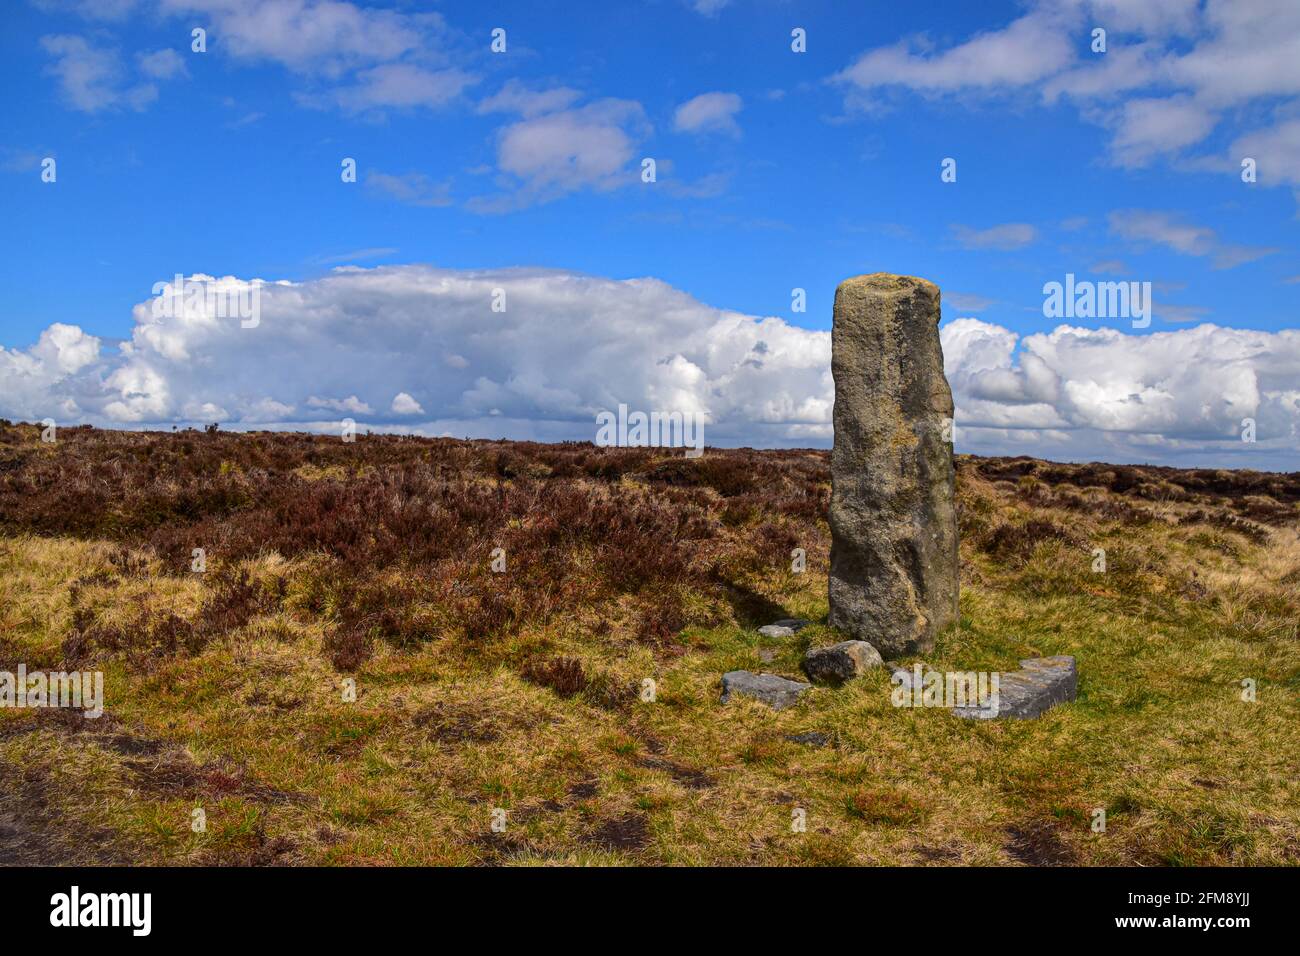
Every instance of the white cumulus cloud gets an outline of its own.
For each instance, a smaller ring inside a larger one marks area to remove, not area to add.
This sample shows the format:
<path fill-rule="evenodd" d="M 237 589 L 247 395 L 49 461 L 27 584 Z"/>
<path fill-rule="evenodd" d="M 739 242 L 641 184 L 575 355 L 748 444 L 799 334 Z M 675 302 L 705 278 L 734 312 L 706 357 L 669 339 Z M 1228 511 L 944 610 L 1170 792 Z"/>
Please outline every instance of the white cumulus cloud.
<path fill-rule="evenodd" d="M 493 109 L 512 108 L 523 112 L 521 119 L 502 128 L 497 135 L 497 168 L 516 185 L 511 192 L 472 200 L 467 207 L 478 212 L 501 212 L 547 201 L 584 189 L 606 191 L 638 181 L 631 163 L 637 146 L 651 130 L 642 106 L 635 101 L 607 98 L 581 106 L 539 113 L 547 105 L 563 103 L 564 97 L 530 98 L 515 92 L 494 104 Z"/>
<path fill-rule="evenodd" d="M 403 415 L 424 414 L 424 410 L 420 404 L 411 396 L 404 392 L 399 392 L 394 398 L 390 407 L 392 412 L 396 414 Z"/>
<path fill-rule="evenodd" d="M 1224 328 L 1209 324 L 1139 337 L 1116 330 L 1063 327 L 1021 338 L 1004 328 L 966 317 L 949 323 L 941 329 L 946 371 L 954 391 L 962 434 L 979 448 L 983 441 L 1004 449 L 1006 432 L 1017 431 L 1023 438 L 1052 432 L 1055 446 L 1069 448 L 1068 456 L 1123 460 L 1232 462 L 1244 467 L 1252 454 L 1263 454 L 1276 467 L 1296 467 L 1300 430 L 1300 329 L 1271 332 Z M 1244 419 L 1255 419 L 1258 439 L 1253 445 L 1241 441 Z"/>
<path fill-rule="evenodd" d="M 706 418 L 706 442 L 723 445 L 826 445 L 831 437 L 830 333 L 794 327 L 782 319 L 713 308 L 653 277 L 618 280 L 547 269 L 454 270 L 414 266 L 343 267 L 321 278 L 298 282 L 202 278 L 228 293 L 259 290 L 260 319 L 251 327 L 208 308 L 156 308 L 154 298 L 135 306 L 133 334 L 115 351 L 71 324 L 53 324 L 28 349 L 0 349 L 0 414 L 10 418 L 133 427 L 220 422 L 230 428 L 332 429 L 346 416 L 366 428 L 438 435 L 591 440 L 597 413 L 624 405 L 649 412 L 698 412 Z M 941 326 L 946 371 L 957 403 L 958 450 L 1072 458 L 1294 469 L 1300 436 L 1300 330 L 1269 332 L 1204 325 L 1145 335 L 1068 326 L 1024 336 L 990 322 L 962 317 Z M 1241 442 L 1242 421 L 1255 419 L 1257 442 Z M 505 290 L 506 311 L 494 311 L 495 290 Z"/>

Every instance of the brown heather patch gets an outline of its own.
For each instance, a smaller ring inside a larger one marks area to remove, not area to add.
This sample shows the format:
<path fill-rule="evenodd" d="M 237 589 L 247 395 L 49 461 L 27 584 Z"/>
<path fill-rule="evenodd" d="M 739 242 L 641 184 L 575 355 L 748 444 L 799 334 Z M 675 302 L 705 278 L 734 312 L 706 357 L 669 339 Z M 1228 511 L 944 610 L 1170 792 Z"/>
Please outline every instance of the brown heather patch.
<path fill-rule="evenodd" d="M 582 842 L 596 848 L 610 851 L 639 852 L 649 844 L 649 829 L 645 815 L 632 813 L 618 818 L 603 821 L 588 835 L 582 838 Z"/>
<path fill-rule="evenodd" d="M 1156 466 L 1126 466 L 1103 464 L 1069 464 L 1046 462 L 1030 458 L 979 458 L 961 455 L 959 460 L 972 467 L 982 479 L 992 482 L 1017 481 L 1022 495 L 1063 492 L 1069 497 L 1078 491 L 1104 490 L 1131 502 L 1181 502 L 1222 507 L 1239 516 L 1278 525 L 1294 523 L 1300 515 L 1300 471 L 1288 474 L 1222 469 L 1184 469 Z"/>
<path fill-rule="evenodd" d="M 111 592 L 122 581 L 138 582 L 139 576 L 133 572 L 118 577 L 105 571 L 77 579 L 67 591 L 71 612 L 71 628 L 63 643 L 63 663 L 68 667 L 85 667 L 105 654 L 120 656 L 136 669 L 151 670 L 163 659 L 179 655 L 196 656 L 210 643 L 246 626 L 255 616 L 276 612 L 285 593 L 286 582 L 280 577 L 267 586 L 254 581 L 246 568 L 235 570 L 225 565 L 207 574 L 205 582 L 208 586 L 204 600 L 193 617 L 143 603 L 124 601 L 126 608 L 114 607 L 116 613 L 104 620 L 96 609 L 84 602 L 85 591 L 91 587 Z M 96 602 L 101 608 L 105 602 L 101 596 Z M 119 552 L 113 554 L 114 567 Z"/>
<path fill-rule="evenodd" d="M 1013 859 L 1021 864 L 1033 866 L 1056 866 L 1077 863 L 1076 856 L 1062 839 L 1056 824 L 1045 820 L 1010 825 L 1006 828 L 1007 842 L 1004 850 Z"/>
<path fill-rule="evenodd" d="M 355 623 L 347 623 L 332 629 L 327 633 L 323 644 L 325 652 L 337 671 L 348 673 L 357 671 L 373 654 L 373 642 L 368 632 L 363 625 Z"/>
<path fill-rule="evenodd" d="M 869 825 L 892 827 L 903 827 L 921 824 L 929 815 L 928 809 L 910 795 L 888 786 L 880 785 L 860 788 L 851 793 L 846 802 L 846 810 L 851 817 L 860 820 Z"/>
<path fill-rule="evenodd" d="M 566 657 L 559 657 L 543 661 L 527 661 L 521 670 L 521 676 L 530 682 L 552 690 L 561 697 L 566 698 L 572 697 L 584 691 L 589 686 L 589 679 L 578 659 Z"/>
<path fill-rule="evenodd" d="M 530 623 L 543 624 L 582 605 L 599 606 L 631 592 L 648 596 L 636 639 L 665 647 L 692 621 L 673 589 L 685 586 L 722 596 L 732 578 L 785 562 L 796 545 L 815 552 L 825 533 L 802 525 L 825 509 L 829 488 L 825 455 L 805 452 L 725 452 L 695 460 L 652 449 L 598 449 L 577 443 L 556 446 L 369 436 L 354 445 L 319 436 L 205 433 L 139 434 L 66 428 L 54 454 L 31 440 L 24 426 L 0 427 L 0 446 L 10 463 L 0 477 L 0 527 L 8 532 L 106 537 L 123 543 L 114 565 L 120 575 L 144 573 L 151 560 L 163 574 L 187 575 L 193 547 L 205 547 L 211 564 L 205 580 L 216 589 L 199 620 L 140 618 L 115 629 L 82 619 L 68 652 L 85 656 L 96 647 L 145 659 L 198 649 L 275 608 L 285 598 L 283 578 L 272 593 L 234 568 L 267 555 L 325 557 L 319 580 L 310 585 L 307 609 L 332 619 L 322 646 L 336 669 L 355 672 L 372 656 L 376 640 L 410 649 L 449 629 L 475 645 L 509 636 Z M 506 551 L 508 574 L 491 573 L 491 551 Z"/>
<path fill-rule="evenodd" d="M 981 549 L 997 558 L 1004 559 L 1028 560 L 1039 543 L 1050 541 L 1058 541 L 1077 548 L 1083 543 L 1073 532 L 1049 520 L 1033 518 L 1022 523 L 1005 523 L 997 525 L 980 543 Z"/>

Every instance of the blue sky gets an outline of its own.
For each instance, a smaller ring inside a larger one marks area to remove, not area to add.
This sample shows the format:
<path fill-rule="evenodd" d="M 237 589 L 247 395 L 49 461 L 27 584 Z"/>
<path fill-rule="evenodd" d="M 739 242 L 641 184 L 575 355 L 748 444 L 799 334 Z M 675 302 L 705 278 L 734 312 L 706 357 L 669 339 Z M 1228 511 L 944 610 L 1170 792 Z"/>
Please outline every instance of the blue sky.
<path fill-rule="evenodd" d="M 428 265 L 452 274 L 530 266 L 614 280 L 652 277 L 711 309 L 781 319 L 793 329 L 828 330 L 834 285 L 858 272 L 895 271 L 933 279 L 945 293 L 945 319 L 977 318 L 951 335 L 1050 335 L 1062 321 L 1043 317 L 1043 284 L 1066 275 L 1152 282 L 1156 319 L 1144 330 L 1114 319 L 1070 319 L 1072 327 L 1121 329 L 1126 339 L 1172 334 L 1170 355 L 1274 347 L 1272 337 L 1184 348 L 1198 324 L 1273 334 L 1293 330 L 1300 291 L 1295 190 L 1300 180 L 1300 27 L 1291 4 L 1228 5 L 1191 0 L 866 4 L 764 0 L 661 0 L 645 3 L 331 3 L 320 0 L 19 0 L 7 7 L 0 37 L 0 200 L 7 228 L 0 232 L 0 345 L 26 356 L 50 326 L 67 325 L 96 340 L 94 360 L 74 372 L 112 379 L 116 344 L 140 329 L 132 310 L 175 273 L 315 283 L 339 266 Z M 998 401 L 1017 409 L 967 415 L 971 427 L 989 429 L 971 450 L 1015 450 L 998 428 L 1012 426 L 1032 445 L 1043 428 L 1090 436 L 1059 455 L 1126 455 L 1240 457 L 1230 429 L 1242 402 L 1199 423 L 1063 407 L 1051 422 L 1024 409 L 1053 399 L 975 380 L 978 368 L 951 371 L 960 409 Z M 1285 464 L 1296 430 L 1291 360 L 1254 374 L 1255 411 L 1272 402 L 1269 462 Z M 763 443 L 827 437 L 815 416 L 735 406 L 731 433 L 745 440 L 744 416 L 792 427 Z M 66 414 L 118 425 L 188 420 L 176 403 L 156 402 L 157 414 L 114 415 L 54 388 Z M 429 422 L 474 418 L 464 391 L 438 394 Z M 520 420 L 578 420 L 595 400 L 584 392 L 561 414 L 519 406 Z M 1258 154 L 1258 182 L 1243 183 L 1238 165 L 1245 149 Z M 14 399 L 0 412 L 35 415 L 38 403 Z M 342 158 L 356 158 L 357 183 L 340 182 Z M 657 160 L 657 182 L 639 181 L 642 158 Z M 807 289 L 807 313 L 791 312 L 792 288 Z M 1106 53 L 1090 50 L 1095 26 L 1108 27 Z M 301 410 L 308 394 L 261 396 Z M 957 182 L 940 181 L 943 158 L 957 159 Z M 192 28 L 207 30 L 207 52 L 191 51 Z M 57 161 L 57 182 L 41 182 L 42 158 Z M 793 28 L 806 30 L 807 53 L 791 51 Z M 506 29 L 506 53 L 488 49 L 496 27 Z M 1122 448 L 1101 441 L 1109 430 L 1123 431 Z M 1089 386 L 1060 374 L 1077 397 Z M 497 386 L 524 376 L 498 369 Z M 1177 391 L 1167 378 L 1139 385 Z M 240 418 L 226 400 L 211 405 Z"/>

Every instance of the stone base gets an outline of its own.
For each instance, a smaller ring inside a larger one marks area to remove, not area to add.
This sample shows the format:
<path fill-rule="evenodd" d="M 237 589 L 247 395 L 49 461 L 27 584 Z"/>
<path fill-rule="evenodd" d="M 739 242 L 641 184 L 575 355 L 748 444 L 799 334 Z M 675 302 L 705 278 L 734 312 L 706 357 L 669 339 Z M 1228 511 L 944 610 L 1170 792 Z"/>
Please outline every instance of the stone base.
<path fill-rule="evenodd" d="M 864 641 L 844 641 L 831 646 L 811 649 L 806 652 L 803 663 L 803 669 L 812 682 L 836 685 L 857 677 L 871 669 L 882 666 L 881 656 L 872 645 Z"/>
<path fill-rule="evenodd" d="M 762 636 L 773 639 L 791 637 L 798 631 L 807 626 L 810 622 L 803 619 L 782 619 L 771 624 L 758 628 L 758 633 Z"/>
<path fill-rule="evenodd" d="M 769 673 L 757 674 L 746 671 L 732 671 L 722 675 L 722 703 L 728 703 L 733 694 L 747 696 L 778 710 L 794 705 L 801 694 L 812 688 L 811 684 L 790 680 Z"/>
<path fill-rule="evenodd" d="M 1077 694 L 1077 671 L 1075 659 L 1072 655 L 1021 660 L 1021 671 L 1000 673 L 997 707 L 953 707 L 953 713 L 962 717 L 977 719 L 1009 718 L 1024 719 L 1037 717 L 1055 705 L 1075 701 Z"/>

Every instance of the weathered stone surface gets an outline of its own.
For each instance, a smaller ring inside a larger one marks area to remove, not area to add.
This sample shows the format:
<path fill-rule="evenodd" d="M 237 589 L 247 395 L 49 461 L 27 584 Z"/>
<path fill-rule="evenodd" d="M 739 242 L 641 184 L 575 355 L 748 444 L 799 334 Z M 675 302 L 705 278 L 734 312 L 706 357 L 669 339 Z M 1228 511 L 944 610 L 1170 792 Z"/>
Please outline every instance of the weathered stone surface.
<path fill-rule="evenodd" d="M 1006 718 L 1021 719 L 1038 717 L 1053 706 L 1075 700 L 1077 695 L 1077 671 L 1075 658 L 1070 655 L 1021 660 L 1021 670 L 1014 672 L 1000 672 L 996 703 L 986 707 L 955 707 L 952 712 L 959 716 L 978 719 Z"/>
<path fill-rule="evenodd" d="M 800 695 L 810 689 L 811 684 L 790 680 L 769 673 L 757 674 L 746 671 L 731 671 L 722 676 L 722 703 L 728 703 L 733 693 L 753 698 L 778 710 L 791 706 L 796 703 Z"/>
<path fill-rule="evenodd" d="M 894 665 L 888 665 L 891 673 L 891 684 L 911 690 L 915 687 L 922 686 L 926 667 L 922 664 L 922 681 L 917 681 L 914 670 Z"/>
<path fill-rule="evenodd" d="M 873 668 L 882 666 L 883 662 L 880 654 L 872 645 L 864 641 L 850 640 L 826 647 L 809 649 L 804 655 L 803 670 L 813 682 L 821 683 L 838 684 L 856 677 Z"/>
<path fill-rule="evenodd" d="M 845 280 L 836 291 L 832 340 L 832 368 L 835 390 L 831 517 L 832 542 L 829 586 L 830 624 L 860 639 L 869 639 L 887 659 L 930 650 L 936 633 L 956 619 L 958 604 L 958 541 L 954 500 L 955 482 L 951 443 L 952 397 L 944 372 L 938 329 L 941 296 L 937 287 L 923 279 L 879 273 Z"/>
<path fill-rule="evenodd" d="M 808 620 L 800 619 L 783 619 L 759 628 L 758 633 L 764 637 L 773 638 L 783 638 L 793 636 L 796 632 L 809 624 Z"/>

